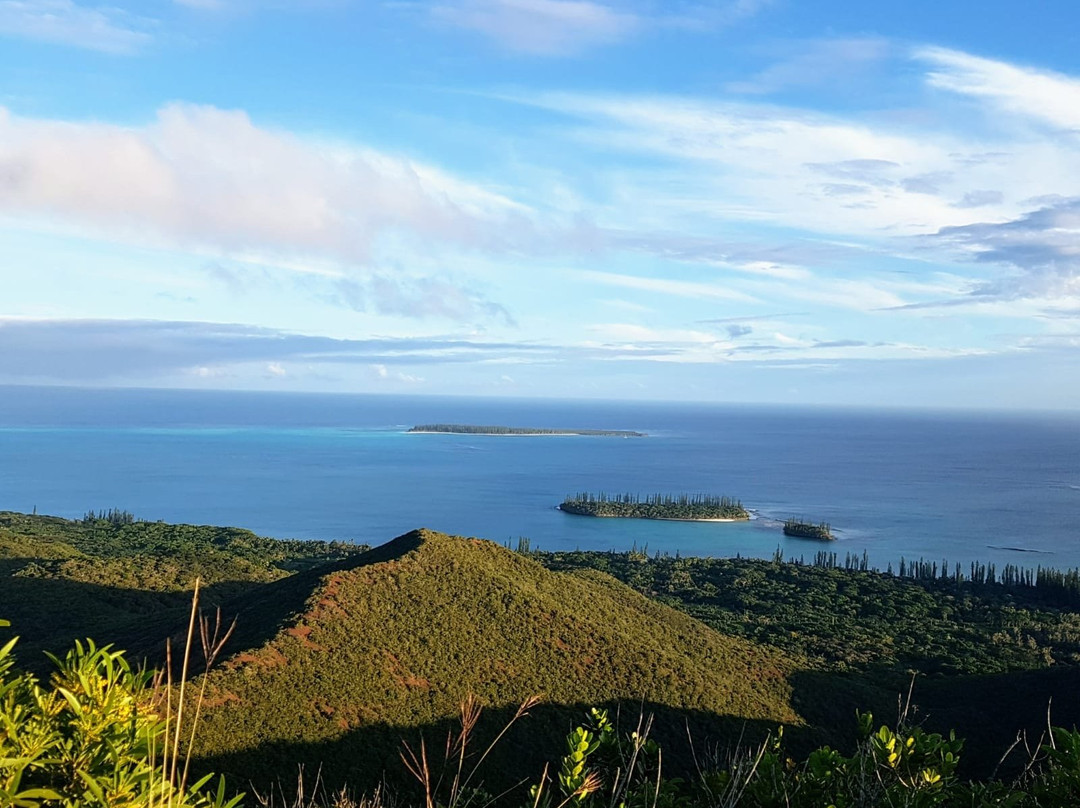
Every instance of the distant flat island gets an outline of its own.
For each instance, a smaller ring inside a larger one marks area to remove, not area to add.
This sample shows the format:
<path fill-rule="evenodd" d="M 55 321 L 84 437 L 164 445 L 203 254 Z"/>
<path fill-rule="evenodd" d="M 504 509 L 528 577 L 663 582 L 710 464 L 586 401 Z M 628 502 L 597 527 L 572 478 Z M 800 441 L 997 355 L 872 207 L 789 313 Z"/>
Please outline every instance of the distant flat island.
<path fill-rule="evenodd" d="M 630 437 L 646 437 L 646 433 L 624 430 L 580 429 L 561 429 L 455 424 L 425 424 L 412 427 L 406 432 L 413 433 L 437 433 L 505 436 L 545 436 L 549 435 L 580 436 Z"/>
<path fill-rule="evenodd" d="M 634 494 L 579 493 L 568 497 L 557 507 L 562 511 L 576 515 L 611 518 L 631 518 L 682 521 L 738 521 L 750 519 L 750 514 L 738 500 L 723 496 L 693 495 L 684 494 L 672 495 L 657 494 L 642 498 Z"/>

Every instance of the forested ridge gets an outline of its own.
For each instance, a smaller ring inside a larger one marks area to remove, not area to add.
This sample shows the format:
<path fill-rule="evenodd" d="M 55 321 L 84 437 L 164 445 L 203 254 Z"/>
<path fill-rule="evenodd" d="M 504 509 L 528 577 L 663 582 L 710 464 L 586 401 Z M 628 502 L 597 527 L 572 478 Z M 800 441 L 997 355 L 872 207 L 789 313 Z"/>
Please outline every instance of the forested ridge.
<path fill-rule="evenodd" d="M 0 512 L 0 615 L 13 621 L 0 640 L 19 633 L 18 662 L 47 672 L 41 648 L 63 653 L 79 635 L 123 644 L 161 666 L 164 657 L 147 649 L 185 629 L 193 575 L 206 576 L 205 605 L 239 622 L 207 680 L 194 769 L 227 772 L 229 788 L 216 796 L 178 795 L 175 804 L 218 805 L 253 779 L 265 785 L 302 763 L 320 770 L 326 784 L 352 786 L 355 797 L 309 794 L 308 806 L 383 805 L 370 789 L 392 784 L 397 805 L 423 805 L 431 788 L 435 806 L 485 805 L 499 795 L 504 774 L 520 778 L 498 804 L 603 807 L 616 798 L 630 806 L 770 806 L 869 805 L 1060 806 L 1080 799 L 1080 734 L 1046 727 L 1080 723 L 1074 692 L 1080 685 L 1080 576 L 1075 572 L 907 559 L 878 572 L 864 558 L 821 551 L 808 561 L 668 557 L 645 553 L 546 553 L 429 532 L 415 532 L 370 551 L 350 543 L 279 542 L 236 529 L 143 522 L 116 508 L 72 520 Z M 10 788 L 19 765 L 26 782 L 75 789 L 85 805 L 98 805 L 85 779 L 64 780 L 47 762 L 27 764 L 7 746 L 17 737 L 0 728 L 0 789 Z M 442 740 L 449 730 L 484 768 L 465 792 L 453 790 L 454 755 L 440 786 Z M 0 654 L 0 687 L 21 695 L 0 705 L 28 716 L 46 705 L 13 665 L 10 647 Z M 423 737 L 431 778 L 426 787 L 411 776 L 404 742 L 419 756 Z M 87 675 L 109 659 L 85 647 L 67 665 Z M 137 749 L 113 742 L 125 772 L 146 771 Z M 694 762 L 687 735 L 696 748 L 742 750 Z M 52 743 L 65 744 L 69 716 L 54 725 Z M 42 791 L 19 805 L 58 805 Z M 88 773 L 96 783 L 114 783 L 100 766 Z M 1020 730 L 1027 738 L 997 766 Z M 136 688 L 137 682 L 120 678 L 117 688 Z"/>

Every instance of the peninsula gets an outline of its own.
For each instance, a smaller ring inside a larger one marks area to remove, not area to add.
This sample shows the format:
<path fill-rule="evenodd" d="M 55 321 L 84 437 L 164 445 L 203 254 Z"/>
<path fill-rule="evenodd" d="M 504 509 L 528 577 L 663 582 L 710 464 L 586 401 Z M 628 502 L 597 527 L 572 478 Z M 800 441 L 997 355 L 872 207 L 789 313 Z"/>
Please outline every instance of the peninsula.
<path fill-rule="evenodd" d="M 624 430 L 580 429 L 561 429 L 455 424 L 425 424 L 415 426 L 406 431 L 410 433 L 433 433 L 508 436 L 593 436 L 616 437 L 645 437 L 646 433 Z"/>
<path fill-rule="evenodd" d="M 785 520 L 783 528 L 784 535 L 800 538 L 805 538 L 824 541 L 836 540 L 831 531 L 831 526 L 827 523 L 812 523 L 792 518 Z"/>
<path fill-rule="evenodd" d="M 634 494 L 579 493 L 568 497 L 557 507 L 564 512 L 582 516 L 688 521 L 729 521 L 748 520 L 751 516 L 740 501 L 725 496 L 691 495 L 684 494 L 674 495 L 655 494 L 642 498 Z"/>

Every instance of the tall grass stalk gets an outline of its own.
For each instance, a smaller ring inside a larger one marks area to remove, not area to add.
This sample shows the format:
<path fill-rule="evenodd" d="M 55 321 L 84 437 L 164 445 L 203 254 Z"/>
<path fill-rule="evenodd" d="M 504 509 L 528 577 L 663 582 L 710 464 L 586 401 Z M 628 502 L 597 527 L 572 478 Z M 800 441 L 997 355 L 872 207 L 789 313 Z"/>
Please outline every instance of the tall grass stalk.
<path fill-rule="evenodd" d="M 191 761 L 199 723 L 206 695 L 208 673 L 235 629 L 236 619 L 224 631 L 220 608 L 218 608 L 212 630 L 209 619 L 199 610 L 201 579 L 197 577 L 194 582 L 191 611 L 184 643 L 183 661 L 178 685 L 173 678 L 173 655 L 171 638 L 166 638 L 165 673 L 159 671 L 154 680 L 155 701 L 160 704 L 160 693 L 164 692 L 164 743 L 161 753 L 160 781 L 157 789 L 160 799 L 156 808 L 173 808 L 175 800 L 183 801 L 188 786 Z M 204 663 L 203 677 L 193 705 L 189 705 L 187 684 L 197 626 Z M 157 746 L 151 743 L 150 760 L 152 767 L 156 762 Z M 154 793 L 151 789 L 149 808 L 155 808 Z M 173 707 L 174 690 L 176 694 L 175 715 Z"/>
<path fill-rule="evenodd" d="M 421 738 L 418 753 L 407 743 L 403 743 L 400 756 L 407 770 L 424 787 L 424 808 L 463 808 L 472 804 L 475 794 L 468 788 L 491 752 L 515 723 L 528 715 L 531 709 L 541 702 L 541 697 L 537 695 L 529 697 L 522 703 L 496 736 L 487 746 L 474 764 L 466 772 L 466 764 L 468 748 L 482 711 L 480 704 L 474 695 L 470 694 L 460 704 L 459 712 L 460 730 L 455 734 L 452 730 L 448 732 L 442 762 L 436 779 L 429 763 L 425 739 Z M 446 804 L 438 802 L 438 795 L 448 774 L 451 778 Z M 504 796 L 518 786 L 513 786 L 508 791 L 484 802 L 485 806 Z"/>

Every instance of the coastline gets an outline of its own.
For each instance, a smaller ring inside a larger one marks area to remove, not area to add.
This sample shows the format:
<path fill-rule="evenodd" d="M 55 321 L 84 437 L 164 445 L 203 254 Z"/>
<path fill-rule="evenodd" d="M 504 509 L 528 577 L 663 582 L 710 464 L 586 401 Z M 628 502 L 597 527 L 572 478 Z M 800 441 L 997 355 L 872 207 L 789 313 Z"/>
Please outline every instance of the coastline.
<path fill-rule="evenodd" d="M 458 432 L 435 430 L 420 430 L 410 429 L 404 430 L 402 434 L 445 435 L 461 435 L 481 437 L 512 437 L 531 438 L 554 437 L 597 437 L 620 438 L 640 438 L 649 437 L 644 433 L 633 434 L 599 433 L 594 433 L 571 431 L 559 432 Z"/>
<path fill-rule="evenodd" d="M 642 516 L 630 516 L 608 515 L 578 513 L 555 506 L 555 510 L 572 515 L 590 518 L 609 519 L 629 519 L 659 521 L 692 522 L 717 522 L 722 523 L 751 521 L 751 517 L 739 518 L 727 517 L 705 518 L 654 517 Z"/>
<path fill-rule="evenodd" d="M 750 521 L 750 516 L 743 518 L 726 517 L 710 518 L 689 518 L 667 517 L 611 517 L 614 518 L 636 518 L 649 519 L 657 521 L 701 522 L 737 522 Z"/>

